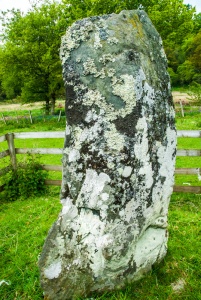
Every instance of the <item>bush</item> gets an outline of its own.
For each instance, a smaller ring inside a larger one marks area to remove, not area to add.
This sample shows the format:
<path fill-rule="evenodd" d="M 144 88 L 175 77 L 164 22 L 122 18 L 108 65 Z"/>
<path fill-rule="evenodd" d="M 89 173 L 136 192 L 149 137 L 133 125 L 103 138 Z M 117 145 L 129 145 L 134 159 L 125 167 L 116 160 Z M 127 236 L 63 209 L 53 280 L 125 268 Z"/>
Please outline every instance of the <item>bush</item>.
<path fill-rule="evenodd" d="M 189 86 L 189 90 L 188 94 L 195 103 L 196 101 L 196 104 L 201 105 L 201 84 L 199 84 L 195 82 L 194 82 Z"/>
<path fill-rule="evenodd" d="M 45 184 L 45 180 L 47 176 L 47 172 L 41 169 L 41 165 L 35 157 L 29 154 L 25 162 L 18 163 L 16 170 L 10 165 L 10 170 L 4 177 L 4 187 L 3 198 L 8 201 L 14 201 L 20 198 L 26 199 L 32 196 L 40 196 L 45 192 L 46 188 Z"/>

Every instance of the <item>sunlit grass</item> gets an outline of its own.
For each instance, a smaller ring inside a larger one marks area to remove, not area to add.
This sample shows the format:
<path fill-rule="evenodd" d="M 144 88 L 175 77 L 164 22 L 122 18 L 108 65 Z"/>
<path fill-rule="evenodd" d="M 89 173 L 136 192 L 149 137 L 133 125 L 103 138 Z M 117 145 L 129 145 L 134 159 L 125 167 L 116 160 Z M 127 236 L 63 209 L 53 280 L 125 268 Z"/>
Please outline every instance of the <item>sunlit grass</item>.
<path fill-rule="evenodd" d="M 170 204 L 169 213 L 169 234 L 168 253 L 164 260 L 140 281 L 127 286 L 122 290 L 101 295 L 92 295 L 93 299 L 102 300 L 106 299 L 115 300 L 173 300 L 182 299 L 197 300 L 201 299 L 201 292 L 200 285 L 201 277 L 200 273 L 201 259 L 200 235 L 201 221 L 201 195 L 188 194 L 182 193 L 173 193 Z M 27 199 L 22 201 L 20 199 L 12 203 L 0 202 L 0 281 L 4 280 L 9 284 L 3 283 L 0 287 L 0 300 L 36 300 L 43 299 L 43 295 L 39 282 L 39 273 L 37 263 L 47 233 L 54 221 L 56 220 L 61 207 L 59 200 L 59 187 L 50 187 L 48 193 L 41 197 Z M 65 121 L 59 122 L 50 121 L 46 122 L 41 121 L 32 125 L 27 123 L 25 127 L 16 126 L 16 124 L 0 125 L 1 135 L 8 132 L 65 130 Z M 63 139 L 34 139 L 32 140 L 16 140 L 15 143 L 17 148 L 55 148 L 63 148 Z M 201 130 L 201 113 L 193 116 L 188 115 L 183 118 L 179 116 L 176 117 L 178 130 Z M 200 157 L 177 157 L 176 168 L 194 168 L 201 167 L 201 161 Z M 178 149 L 201 149 L 201 144 L 200 139 L 188 138 L 178 138 Z M 176 175 L 176 183 L 179 185 L 201 185 L 197 175 Z M 61 164 L 61 155 L 41 155 L 41 163 L 46 164 Z M 48 175 L 53 179 L 61 179 L 61 172 L 52 172 Z M 174 291 L 173 286 L 180 281 L 183 282 L 183 288 L 178 291 Z M 9 163 L 9 158 L 0 160 L 0 168 Z M 0 151 L 7 149 L 7 143 L 0 143 Z M 24 155 L 18 155 L 18 160 L 23 159 Z"/>
<path fill-rule="evenodd" d="M 141 280 L 131 285 L 122 290 L 101 295 L 92 295 L 93 299 L 101 300 L 105 299 L 124 300 L 137 299 L 142 300 L 151 299 L 190 299 L 197 300 L 201 299 L 200 280 L 201 250 L 199 237 L 201 225 L 201 195 L 179 194 L 173 194 L 169 211 L 169 238 L 168 253 L 163 262 L 153 268 L 152 272 L 148 274 Z M 59 189 L 55 188 L 51 188 L 49 194 L 43 196 L 36 199 L 32 198 L 25 201 L 20 200 L 10 203 L 1 203 L 0 212 L 0 280 L 4 280 L 10 285 L 4 284 L 0 287 L 1 300 L 25 299 L 29 299 L 34 300 L 43 299 L 42 292 L 39 283 L 39 273 L 37 265 L 38 257 L 40 255 L 45 238 L 52 223 L 56 220 L 61 207 L 58 196 Z M 177 292 L 173 290 L 172 285 L 182 279 L 184 283 L 183 289 Z"/>

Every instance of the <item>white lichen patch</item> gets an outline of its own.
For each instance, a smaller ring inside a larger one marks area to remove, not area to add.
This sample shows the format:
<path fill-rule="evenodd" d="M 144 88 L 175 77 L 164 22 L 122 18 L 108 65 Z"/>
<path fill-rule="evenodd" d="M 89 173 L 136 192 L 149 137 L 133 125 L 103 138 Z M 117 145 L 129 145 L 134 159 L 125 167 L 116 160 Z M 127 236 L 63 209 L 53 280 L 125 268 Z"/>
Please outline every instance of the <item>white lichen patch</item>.
<path fill-rule="evenodd" d="M 85 119 L 86 122 L 89 123 L 92 121 L 96 121 L 98 118 L 98 116 L 95 110 L 93 109 L 88 111 L 86 116 Z"/>
<path fill-rule="evenodd" d="M 154 222 L 152 222 L 152 226 L 155 227 L 163 228 L 167 228 L 168 224 L 167 219 L 167 215 L 161 217 L 159 217 L 154 220 Z"/>
<path fill-rule="evenodd" d="M 113 94 L 118 96 L 123 100 L 125 104 L 125 108 L 121 108 L 118 113 L 119 116 L 125 117 L 132 112 L 132 111 L 136 105 L 136 102 L 140 100 L 142 96 L 143 92 L 144 93 L 146 94 L 147 90 L 144 90 L 143 84 L 145 77 L 144 78 L 144 73 L 140 70 L 138 74 L 134 77 L 131 75 L 127 75 L 129 74 L 122 75 L 118 78 L 115 76 L 111 77 L 112 81 Z"/>
<path fill-rule="evenodd" d="M 71 134 L 71 128 L 68 124 L 66 127 L 65 134 L 67 136 Z"/>
<path fill-rule="evenodd" d="M 47 279 L 51 279 L 58 278 L 62 270 L 61 261 L 56 261 L 54 262 L 48 267 L 44 270 L 44 274 Z"/>
<path fill-rule="evenodd" d="M 77 84 L 79 85 L 75 85 L 73 88 L 75 92 L 82 91 L 86 90 L 86 86 L 83 84 Z"/>
<path fill-rule="evenodd" d="M 85 142 L 89 142 L 93 141 L 98 138 L 102 131 L 102 120 L 100 116 L 99 116 L 92 126 L 89 128 L 84 128 L 80 133 L 79 137 L 78 138 L 78 142 L 76 142 L 80 145 Z M 92 147 L 93 149 L 93 144 Z"/>
<path fill-rule="evenodd" d="M 124 136 L 118 132 L 114 124 L 111 124 L 110 129 L 104 132 L 104 136 L 107 142 L 108 147 L 112 150 L 119 151 L 121 151 L 123 148 L 125 144 Z"/>
<path fill-rule="evenodd" d="M 125 168 L 123 170 L 121 175 L 126 178 L 127 178 L 131 175 L 133 168 L 129 166 L 125 166 Z"/>
<path fill-rule="evenodd" d="M 79 45 L 74 38 L 73 39 L 70 31 L 67 31 L 65 36 L 62 37 L 62 42 L 65 47 L 61 47 L 60 52 L 60 57 L 62 61 L 63 64 L 70 56 L 70 51 L 73 49 L 78 47 Z"/>
<path fill-rule="evenodd" d="M 114 68 L 111 68 L 107 70 L 107 76 L 109 77 L 113 77 L 114 76 L 116 72 Z"/>
<path fill-rule="evenodd" d="M 110 247 L 110 244 L 111 246 L 113 242 L 113 238 L 110 234 L 106 234 L 104 233 L 105 227 L 105 223 L 101 221 L 100 220 L 98 216 L 93 214 L 92 211 L 88 210 L 82 209 L 80 214 L 80 218 L 79 221 L 81 225 L 78 231 L 78 235 L 82 237 L 82 241 L 83 247 L 87 248 L 90 263 L 89 263 L 95 277 L 102 276 L 105 266 L 105 259 L 103 255 L 103 249 L 106 247 Z"/>
<path fill-rule="evenodd" d="M 107 201 L 104 201 L 101 195 L 104 191 L 104 189 L 109 183 L 111 181 L 109 176 L 107 174 L 103 173 L 97 174 L 96 170 L 87 169 L 86 172 L 86 176 L 83 184 L 77 199 L 77 205 L 80 207 L 85 207 L 93 209 L 97 209 L 101 210 L 101 207 L 104 202 L 107 203 Z M 105 200 L 108 200 L 109 196 L 108 198 Z"/>
<path fill-rule="evenodd" d="M 90 32 L 93 31 L 94 26 L 92 22 L 89 19 L 87 22 L 86 20 L 85 26 L 80 26 L 77 24 L 76 23 L 71 26 L 66 32 L 66 33 L 62 38 L 62 46 L 60 49 L 60 58 L 63 64 L 64 64 L 66 60 L 70 57 L 70 54 L 73 49 L 77 49 L 80 46 L 81 42 L 85 41 L 89 35 Z"/>
<path fill-rule="evenodd" d="M 167 238 L 166 229 L 153 228 L 149 227 L 143 234 L 141 238 L 139 239 L 135 249 L 134 260 L 138 269 L 142 269 L 144 268 L 148 270 L 150 270 L 153 264 L 156 260 L 160 261 L 160 259 L 164 257 L 167 251 Z"/>
<path fill-rule="evenodd" d="M 162 176 L 166 178 L 166 179 L 163 185 L 163 195 L 164 199 L 168 199 L 172 192 L 172 188 L 174 181 L 174 177 L 175 159 L 175 155 L 173 158 L 173 154 L 176 148 L 176 131 L 172 129 L 168 126 L 166 131 L 167 143 L 167 147 L 163 146 L 159 147 L 157 152 L 158 160 L 160 164 L 160 168 L 159 173 Z"/>
<path fill-rule="evenodd" d="M 139 175 L 144 175 L 145 177 L 145 185 L 147 189 L 151 188 L 151 187 L 153 183 L 153 172 L 151 163 L 150 158 L 148 140 L 148 134 L 147 130 L 148 130 L 146 117 L 143 117 L 138 120 L 136 127 L 138 131 L 138 139 L 134 147 L 135 157 L 140 161 L 142 166 L 139 170 Z"/>
<path fill-rule="evenodd" d="M 131 103 L 132 103 L 132 109 L 136 104 L 135 91 L 134 87 L 135 81 L 133 76 L 132 75 L 124 74 L 126 75 L 121 75 L 120 78 L 122 80 L 122 84 L 117 84 L 119 83 L 113 84 L 113 94 L 118 96 L 122 98 L 125 102 L 127 105 Z"/>
<path fill-rule="evenodd" d="M 92 74 L 96 74 L 97 72 L 97 70 L 93 59 L 88 58 L 86 62 L 83 63 L 84 73 L 86 75 Z"/>
<path fill-rule="evenodd" d="M 63 205 L 62 212 L 61 210 L 60 217 L 61 217 L 65 216 L 66 222 L 68 218 L 70 221 L 74 219 L 75 218 L 76 218 L 78 211 L 76 206 L 72 203 L 72 198 L 71 200 L 68 196 L 66 199 L 62 199 L 61 202 Z"/>
<path fill-rule="evenodd" d="M 97 49 L 102 48 L 101 40 L 100 39 L 99 32 L 95 32 L 94 37 L 94 48 Z"/>
<path fill-rule="evenodd" d="M 72 149 L 71 151 L 70 149 L 69 156 L 69 162 L 77 162 L 75 161 L 79 160 L 80 156 L 80 152 L 76 149 Z"/>
<path fill-rule="evenodd" d="M 114 56 L 109 53 L 108 54 L 104 54 L 99 60 L 99 62 L 104 63 L 102 64 L 106 65 L 106 63 L 111 62 L 115 62 L 115 60 L 116 60 Z"/>
<path fill-rule="evenodd" d="M 102 103 L 106 103 L 105 98 L 98 90 L 89 90 L 84 96 L 83 103 L 84 105 L 91 106 L 94 104 L 96 104 L 100 108 Z"/>
<path fill-rule="evenodd" d="M 96 77 L 100 77 L 102 79 L 106 77 L 106 72 L 105 68 L 102 68 L 101 70 L 97 72 L 94 76 L 96 79 Z"/>

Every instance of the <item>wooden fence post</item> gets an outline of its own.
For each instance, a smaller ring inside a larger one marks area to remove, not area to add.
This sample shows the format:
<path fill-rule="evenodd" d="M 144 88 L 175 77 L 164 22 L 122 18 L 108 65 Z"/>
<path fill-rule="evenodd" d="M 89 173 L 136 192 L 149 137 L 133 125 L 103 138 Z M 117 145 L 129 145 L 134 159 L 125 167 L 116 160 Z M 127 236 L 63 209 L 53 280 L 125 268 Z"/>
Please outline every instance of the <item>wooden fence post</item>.
<path fill-rule="evenodd" d="M 184 117 L 184 113 L 182 101 L 180 99 L 180 104 L 182 117 Z"/>
<path fill-rule="evenodd" d="M 14 142 L 14 135 L 13 133 L 10 133 L 6 134 L 6 139 L 8 144 L 10 156 L 11 162 L 12 165 L 14 170 L 16 170 L 17 166 L 16 154 Z"/>
<path fill-rule="evenodd" d="M 58 119 L 58 123 L 60 121 L 61 117 L 61 109 L 60 111 Z"/>
<path fill-rule="evenodd" d="M 19 123 L 17 112 L 16 113 L 16 122 Z"/>
<path fill-rule="evenodd" d="M 33 120 L 31 111 L 29 110 L 30 119 L 31 125 L 33 122 Z"/>

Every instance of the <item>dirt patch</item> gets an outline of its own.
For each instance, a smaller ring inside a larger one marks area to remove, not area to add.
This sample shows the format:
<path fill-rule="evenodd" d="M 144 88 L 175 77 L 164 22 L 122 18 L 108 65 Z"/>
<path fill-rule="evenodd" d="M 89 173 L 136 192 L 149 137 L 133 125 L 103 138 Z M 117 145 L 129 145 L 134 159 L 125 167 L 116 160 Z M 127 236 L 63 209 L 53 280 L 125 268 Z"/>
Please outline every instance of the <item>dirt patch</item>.
<path fill-rule="evenodd" d="M 0 104 L 0 112 L 11 111 L 30 110 L 38 109 L 42 109 L 44 105 L 44 103 L 42 102 L 33 102 L 35 103 L 25 104 Z M 190 100 L 190 96 L 186 93 L 183 93 L 175 91 L 173 93 L 172 91 L 173 99 L 174 103 L 180 103 L 181 100 L 182 102 L 183 103 L 188 103 L 192 100 Z M 65 100 L 59 100 L 61 101 L 57 101 L 57 107 L 60 105 L 64 106 Z"/>
<path fill-rule="evenodd" d="M 190 97 L 187 93 L 183 93 L 175 91 L 173 91 L 172 94 L 174 103 L 177 104 L 175 103 L 180 103 L 180 100 L 184 105 L 184 103 L 187 104 L 191 101 Z"/>
<path fill-rule="evenodd" d="M 23 104 L 0 104 L 0 112 L 11 111 L 16 111 L 27 110 L 42 109 L 44 107 L 44 103 L 42 102 L 33 102 L 35 103 Z M 57 101 L 57 103 L 56 107 L 62 106 L 63 108 L 64 106 L 65 100 L 59 100 L 61 101 Z"/>

